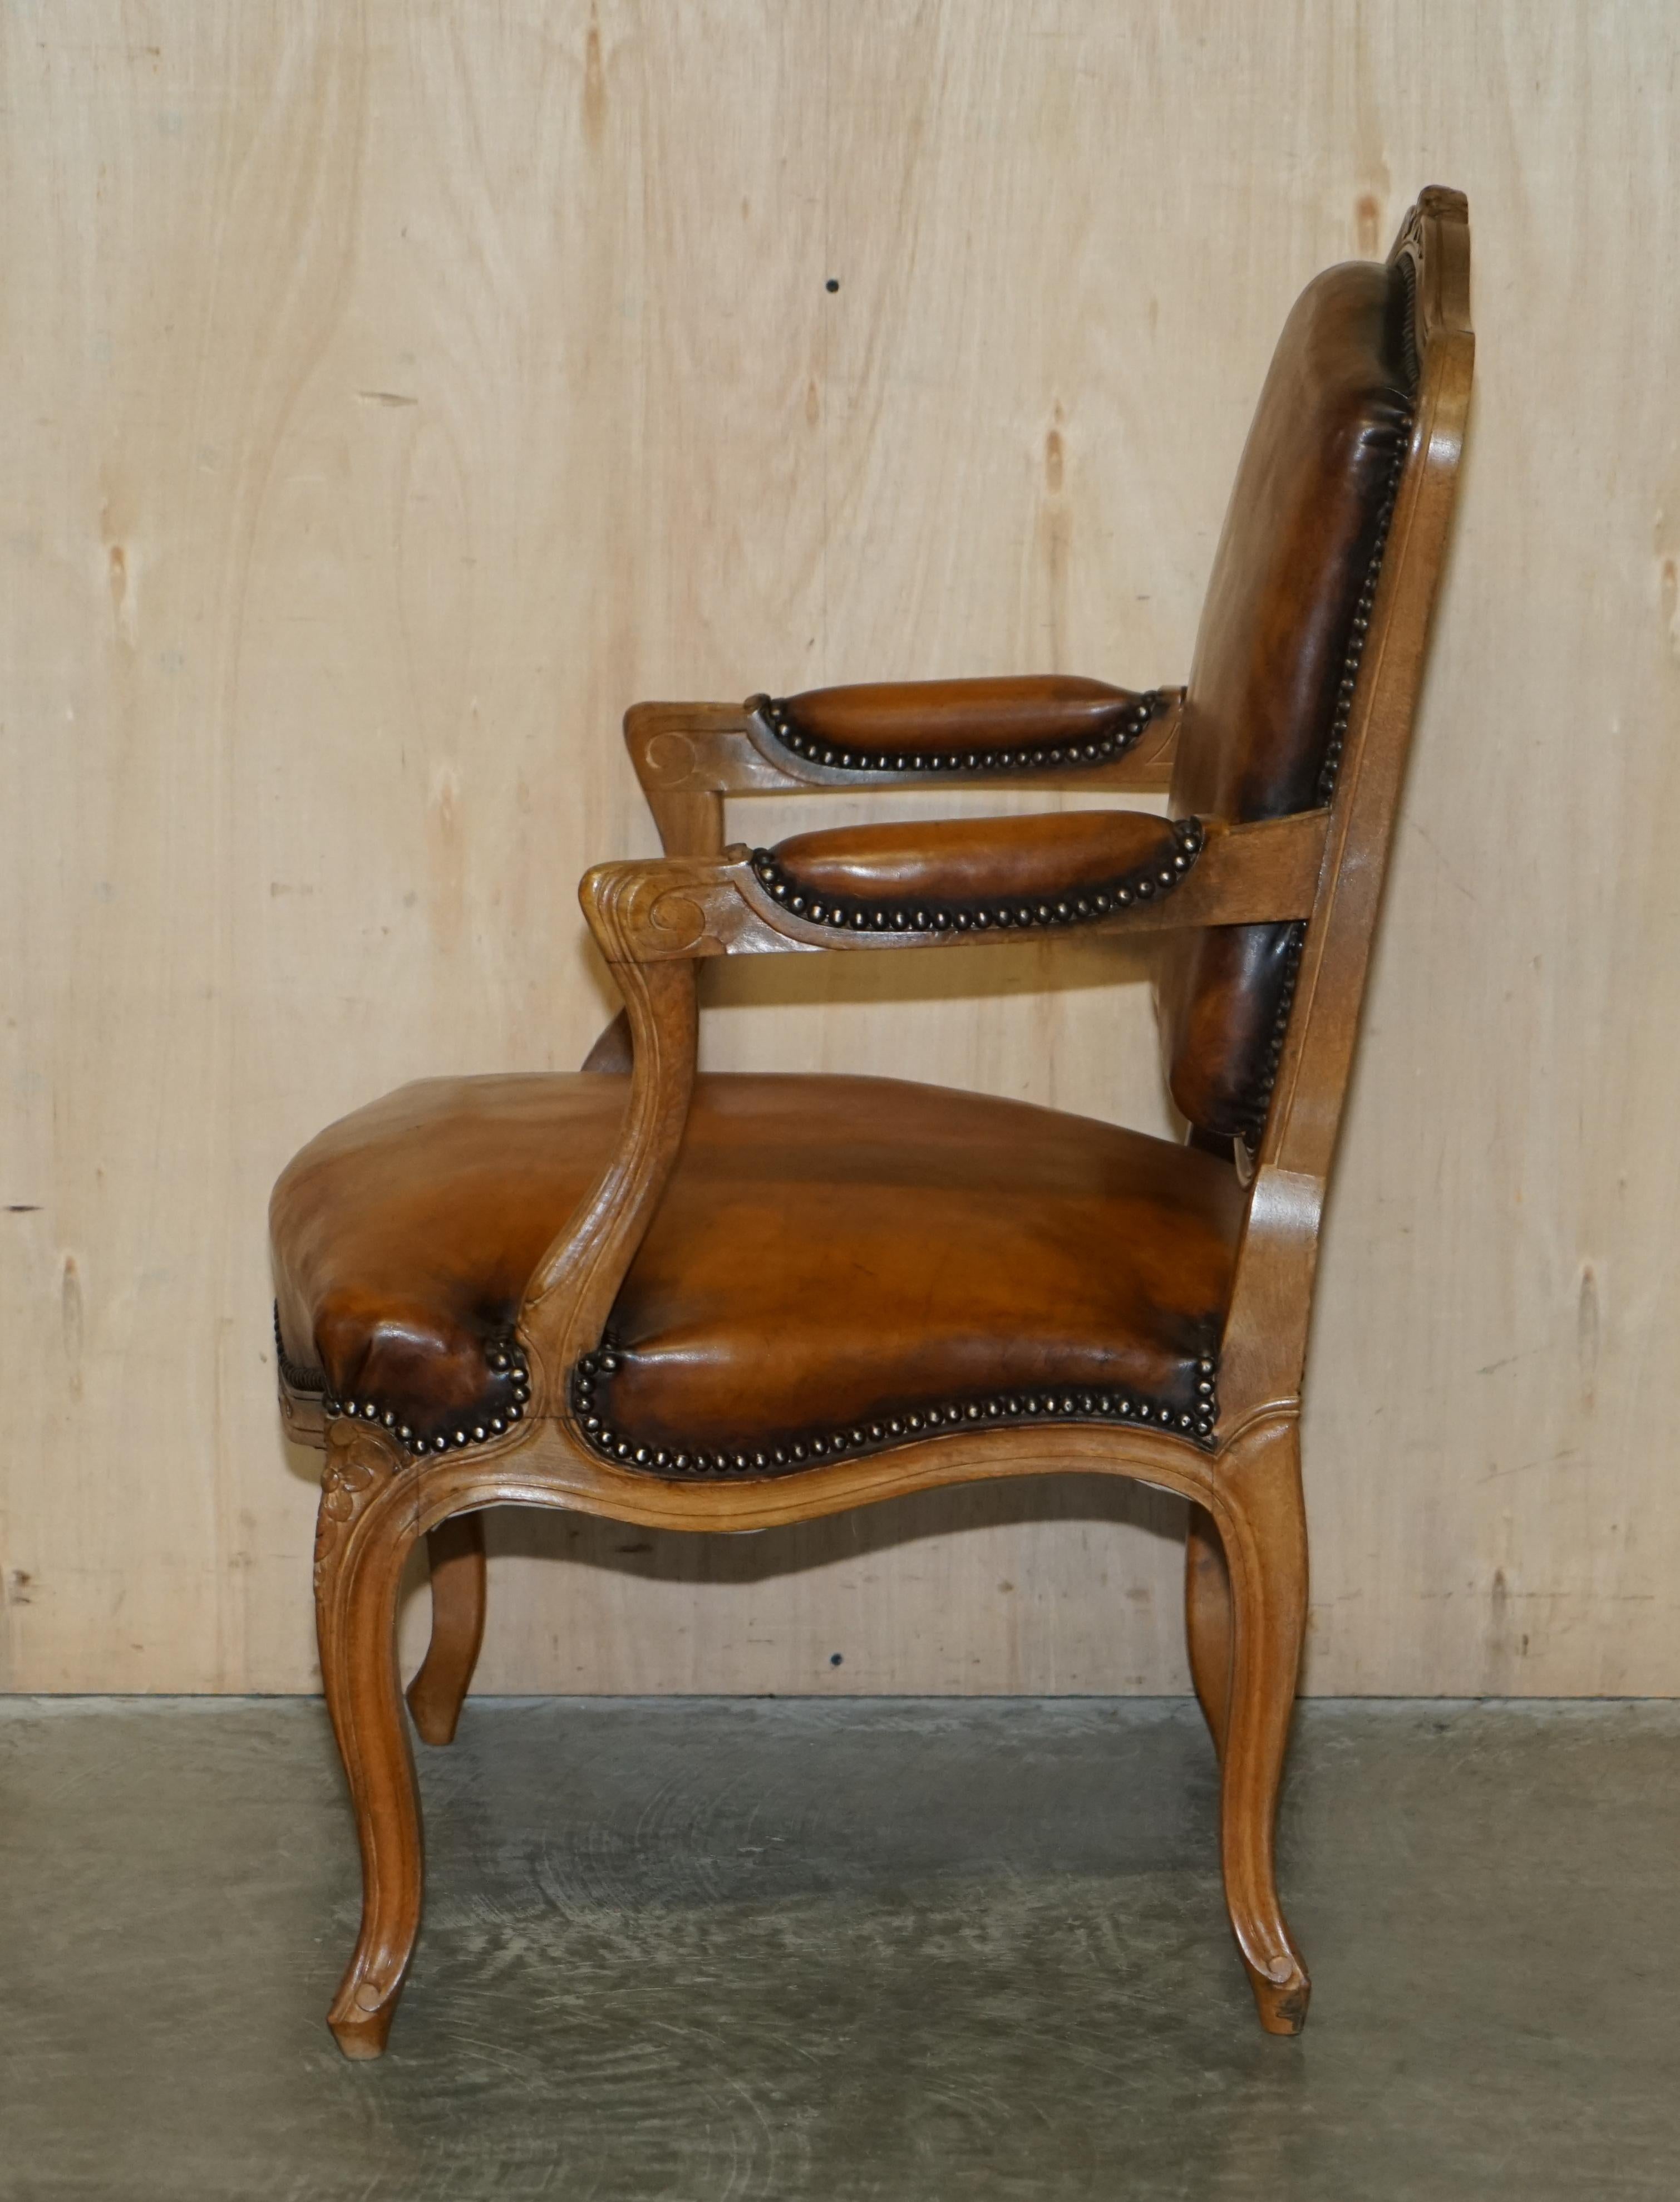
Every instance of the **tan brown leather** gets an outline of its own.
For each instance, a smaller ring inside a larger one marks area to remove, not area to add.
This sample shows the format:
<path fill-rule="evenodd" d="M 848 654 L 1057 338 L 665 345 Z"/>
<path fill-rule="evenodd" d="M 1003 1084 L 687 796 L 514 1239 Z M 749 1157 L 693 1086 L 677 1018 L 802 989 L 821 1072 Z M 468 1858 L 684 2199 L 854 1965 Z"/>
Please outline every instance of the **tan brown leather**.
<path fill-rule="evenodd" d="M 590 1410 L 652 1456 L 750 1447 L 773 1469 L 821 1457 L 809 1445 L 833 1428 L 943 1410 L 1015 1398 L 1019 1416 L 1059 1411 L 1081 1391 L 1190 1427 L 1223 1318 L 1243 1204 L 1231 1170 L 1205 1154 L 1101 1122 L 986 1097 L 874 1078 L 701 1076 L 676 1173 L 620 1295 L 609 1330 L 619 1366 L 596 1376 Z M 282 1350 L 293 1378 L 318 1369 L 331 1396 L 373 1407 L 427 1440 L 471 1430 L 508 1396 L 490 1359 L 514 1319 L 532 1268 L 611 1155 L 627 1094 L 624 1078 L 578 1074 L 431 1080 L 412 1085 L 332 1126 L 302 1151 L 279 1181 L 270 1210 Z"/>
<path fill-rule="evenodd" d="M 786 698 L 761 700 L 772 733 L 798 754 L 843 768 L 919 768 L 1007 762 L 1020 768 L 1102 762 L 1129 747 L 1164 702 L 1157 692 L 1132 692 L 1084 677 L 1054 674 L 980 680 L 848 686 L 813 690 Z"/>
<path fill-rule="evenodd" d="M 1313 807 L 1329 797 L 1399 467 L 1407 449 L 1415 371 L 1406 280 L 1398 268 L 1360 262 L 1328 270 L 1301 294 L 1280 339 L 1242 456 L 1210 581 L 1183 711 L 1170 808 L 1207 818 L 1247 821 Z M 1174 937 L 1160 965 L 1159 998 L 1166 1075 L 1177 1105 L 1204 1133 L 1254 1139 L 1263 1123 L 1301 936 L 1289 927 L 1225 928 Z"/>
<path fill-rule="evenodd" d="M 819 921 L 837 908 L 861 922 L 926 929 L 929 923 L 1025 926 L 1078 922 L 1172 890 L 1190 869 L 1201 848 L 1199 829 L 1143 812 L 1094 811 L 1019 818 L 870 824 L 802 833 L 754 855 L 755 870 L 775 899 Z"/>

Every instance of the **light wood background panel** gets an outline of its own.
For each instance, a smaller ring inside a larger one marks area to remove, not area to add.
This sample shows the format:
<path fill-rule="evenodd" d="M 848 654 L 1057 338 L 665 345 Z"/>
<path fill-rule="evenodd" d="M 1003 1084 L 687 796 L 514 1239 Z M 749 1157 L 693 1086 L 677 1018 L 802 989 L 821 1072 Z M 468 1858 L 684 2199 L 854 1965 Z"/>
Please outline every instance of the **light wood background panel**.
<path fill-rule="evenodd" d="M 25 1690 L 312 1688 L 309 1457 L 286 1452 L 274 1420 L 263 1206 L 279 1167 L 326 1120 L 420 1073 L 574 1066 L 612 1006 L 573 899 L 588 863 L 655 845 L 616 735 L 626 703 L 850 679 L 1063 668 L 1140 684 L 1183 677 L 1225 493 L 1271 344 L 1295 291 L 1322 263 L 1382 250 L 1415 188 L 1437 180 L 1471 194 L 1480 383 L 1455 559 L 1412 777 L 1324 1275 L 1306 1451 L 1316 1566 L 1308 1686 L 1320 1691 L 1668 1693 L 1680 1686 L 1680 867 L 1679 13 L 1665 0 L 1268 0 L 599 1 L 13 0 L 3 10 L 0 675 L 4 839 L 0 1685 Z M 595 1690 L 1179 1690 L 1179 1510 L 1164 1498 L 1078 1486 L 937 1496 L 779 1535 L 690 1542 L 579 1522 L 499 1520 L 485 1687 Z M 1166 1127 L 1141 963 L 1075 945 L 715 974 L 708 1063 L 898 1071 Z M 812 815 L 783 804 L 741 814 L 753 839 Z"/>

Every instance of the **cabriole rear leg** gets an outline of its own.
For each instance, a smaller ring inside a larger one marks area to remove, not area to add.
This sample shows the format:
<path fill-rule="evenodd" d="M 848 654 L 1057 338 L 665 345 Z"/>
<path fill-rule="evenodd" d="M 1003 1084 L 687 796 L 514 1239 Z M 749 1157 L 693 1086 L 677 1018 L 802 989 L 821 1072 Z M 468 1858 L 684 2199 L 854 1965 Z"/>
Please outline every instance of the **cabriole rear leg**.
<path fill-rule="evenodd" d="M 471 1683 L 485 1629 L 487 1588 L 483 1515 L 473 1513 L 450 1517 L 427 1534 L 433 1623 L 427 1653 L 408 1688 L 407 1700 L 419 1734 L 428 1745 L 443 1746 L 453 1741 L 462 1703 Z"/>
<path fill-rule="evenodd" d="M 1232 1629 L 1230 1576 L 1215 1522 L 1203 1507 L 1191 1504 L 1186 1546 L 1185 1616 L 1189 1657 L 1194 1686 L 1218 1754 L 1223 1757 L 1231 1687 Z"/>
<path fill-rule="evenodd" d="M 1222 1457 L 1213 1508 L 1229 1572 L 1232 1631 L 1229 1694 L 1222 1763 L 1221 1848 L 1228 1909 L 1264 2027 L 1274 2034 L 1299 2033 L 1307 2012 L 1311 1984 L 1278 1901 L 1273 1839 L 1279 1787 L 1298 1675 L 1307 1610 L 1307 1537 L 1299 1467 L 1298 1423 L 1293 1415 L 1275 1415 L 1244 1431 Z"/>

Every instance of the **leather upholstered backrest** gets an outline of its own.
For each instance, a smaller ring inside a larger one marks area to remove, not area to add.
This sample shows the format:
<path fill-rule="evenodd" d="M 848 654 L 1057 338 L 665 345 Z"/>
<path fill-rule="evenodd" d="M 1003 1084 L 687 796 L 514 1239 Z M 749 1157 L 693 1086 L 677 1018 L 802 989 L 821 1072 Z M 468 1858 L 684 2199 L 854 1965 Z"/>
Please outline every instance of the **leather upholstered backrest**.
<path fill-rule="evenodd" d="M 1251 821 L 1316 807 L 1330 798 L 1399 474 L 1407 450 L 1417 377 L 1409 262 L 1360 262 L 1330 268 L 1303 292 L 1285 325 L 1243 452 L 1211 578 L 1184 707 L 1170 809 L 1173 815 Z M 1176 1105 L 1200 1132 L 1259 1144 L 1301 954 L 1301 927 L 1278 925 L 1215 928 L 1174 935 L 1159 965 L 1158 997 L 1166 1072 Z"/>

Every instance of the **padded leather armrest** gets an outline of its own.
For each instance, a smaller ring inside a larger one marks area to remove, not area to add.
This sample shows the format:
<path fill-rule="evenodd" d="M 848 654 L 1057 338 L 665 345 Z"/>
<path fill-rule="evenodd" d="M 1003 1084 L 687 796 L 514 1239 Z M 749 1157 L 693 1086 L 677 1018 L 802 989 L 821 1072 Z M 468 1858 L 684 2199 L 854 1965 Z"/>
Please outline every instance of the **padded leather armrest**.
<path fill-rule="evenodd" d="M 866 825 L 800 834 L 753 857 L 753 868 L 765 892 L 790 912 L 812 921 L 861 929 L 917 931 L 1044 926 L 1094 921 L 1172 891 L 1190 871 L 1202 847 L 1202 830 L 1197 821 L 1174 821 L 1142 812 L 1095 811 L 1007 819 Z"/>
<path fill-rule="evenodd" d="M 796 837 L 772 851 L 733 845 L 717 857 L 629 860 L 594 867 L 580 882 L 579 899 L 608 963 L 645 965 L 719 955 L 810 952 L 832 948 L 906 948 L 986 939 L 993 929 L 1090 925 L 1127 932 L 1276 922 L 1306 916 L 1313 908 L 1325 852 L 1329 813 L 1320 810 L 1240 827 L 1115 812 L 849 829 Z"/>
<path fill-rule="evenodd" d="M 749 702 L 776 741 L 798 757 L 831 768 L 871 770 L 1030 771 L 1110 762 L 1130 749 L 1171 700 L 1160 691 L 1135 692 L 1077 676 L 1050 674 L 982 680 L 837 686 L 810 691 L 785 698 L 755 698 Z"/>

